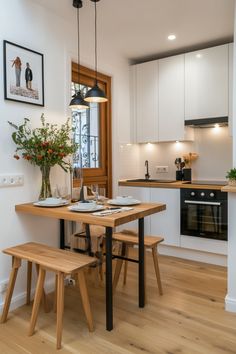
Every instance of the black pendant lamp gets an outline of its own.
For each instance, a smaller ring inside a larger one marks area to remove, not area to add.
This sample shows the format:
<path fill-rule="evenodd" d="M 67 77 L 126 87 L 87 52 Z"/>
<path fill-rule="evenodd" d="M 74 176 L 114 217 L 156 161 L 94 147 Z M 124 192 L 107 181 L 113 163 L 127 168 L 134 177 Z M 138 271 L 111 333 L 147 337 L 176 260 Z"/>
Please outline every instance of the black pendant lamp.
<path fill-rule="evenodd" d="M 95 82 L 93 87 L 89 90 L 88 91 L 85 96 L 85 101 L 90 102 L 94 102 L 99 103 L 108 101 L 108 100 L 104 91 L 98 86 L 97 71 L 97 10 L 96 3 L 101 0 L 92 0 L 90 1 L 94 2 L 95 8 Z"/>
<path fill-rule="evenodd" d="M 79 89 L 72 97 L 69 107 L 73 109 L 88 109 L 89 107 L 89 103 L 85 101 L 81 92 L 80 87 Z M 78 34 L 78 82 L 80 85 L 80 37 L 79 32 L 80 34 L 79 27 L 79 9 L 82 8 L 83 5 L 82 0 L 73 0 L 73 7 L 77 8 L 77 14 Z"/>

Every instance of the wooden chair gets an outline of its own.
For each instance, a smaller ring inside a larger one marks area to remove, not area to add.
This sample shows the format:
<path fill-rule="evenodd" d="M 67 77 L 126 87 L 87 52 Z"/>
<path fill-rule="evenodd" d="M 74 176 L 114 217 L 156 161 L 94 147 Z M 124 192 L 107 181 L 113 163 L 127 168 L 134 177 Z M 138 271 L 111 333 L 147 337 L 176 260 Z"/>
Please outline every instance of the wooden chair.
<path fill-rule="evenodd" d="M 64 279 L 66 275 L 72 275 L 76 276 L 81 295 L 84 310 L 88 325 L 89 331 L 93 331 L 94 329 L 92 316 L 84 273 L 84 268 L 97 261 L 96 259 L 85 255 L 78 254 L 36 243 L 27 243 L 6 249 L 2 252 L 12 256 L 12 268 L 4 305 L 3 312 L 1 318 L 1 324 L 6 321 L 10 305 L 13 292 L 18 271 L 21 265 L 21 260 L 25 260 L 38 264 L 39 272 L 35 295 L 30 323 L 29 336 L 33 335 L 38 315 L 40 303 L 42 296 L 46 270 L 55 272 L 57 281 L 57 322 L 56 326 L 57 338 L 57 349 L 61 349 L 64 303 Z"/>
<path fill-rule="evenodd" d="M 104 260 L 103 255 L 104 249 L 103 251 L 104 246 L 105 228 L 102 226 L 93 225 L 89 225 L 89 237 L 87 237 L 86 228 L 85 224 L 81 224 L 81 231 L 73 233 L 70 237 L 70 247 L 71 251 L 87 254 L 91 256 L 95 256 L 97 259 L 97 268 L 101 281 L 103 281 L 103 269 L 102 265 Z"/>
<path fill-rule="evenodd" d="M 155 272 L 160 295 L 163 295 L 162 283 L 161 282 L 159 266 L 158 261 L 158 257 L 157 248 L 158 244 L 164 240 L 164 238 L 159 236 L 150 236 L 144 235 L 144 243 L 145 249 L 150 248 L 152 252 L 153 259 Z M 121 242 L 122 253 L 125 257 L 129 257 L 129 247 L 138 246 L 139 242 L 137 233 L 131 230 L 124 230 L 113 234 L 113 240 Z M 113 282 L 113 289 L 115 290 L 121 273 L 122 265 L 124 260 L 118 259 L 116 264 Z M 124 277 L 123 284 L 126 285 L 127 273 L 128 262 L 126 259 L 124 270 Z M 145 267 L 145 273 L 146 271 L 146 265 Z"/>

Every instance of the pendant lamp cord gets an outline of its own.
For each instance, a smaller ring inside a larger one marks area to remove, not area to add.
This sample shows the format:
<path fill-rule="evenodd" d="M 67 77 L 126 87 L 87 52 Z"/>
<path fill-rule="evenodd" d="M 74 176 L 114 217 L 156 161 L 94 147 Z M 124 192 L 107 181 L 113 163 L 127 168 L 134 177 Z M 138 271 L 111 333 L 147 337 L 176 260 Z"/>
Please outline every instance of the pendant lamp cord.
<path fill-rule="evenodd" d="M 95 4 L 95 84 L 97 84 L 97 11 L 96 0 L 94 4 Z"/>
<path fill-rule="evenodd" d="M 78 53 L 78 80 L 79 88 L 78 92 L 80 92 L 80 23 L 79 10 L 79 6 L 77 9 L 77 16 L 78 32 L 78 47 L 77 45 Z"/>

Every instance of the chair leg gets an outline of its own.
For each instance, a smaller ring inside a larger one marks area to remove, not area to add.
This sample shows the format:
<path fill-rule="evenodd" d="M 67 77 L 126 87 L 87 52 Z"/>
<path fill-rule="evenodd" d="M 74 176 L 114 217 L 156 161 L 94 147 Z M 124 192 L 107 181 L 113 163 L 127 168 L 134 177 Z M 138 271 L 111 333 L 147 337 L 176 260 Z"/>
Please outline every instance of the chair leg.
<path fill-rule="evenodd" d="M 152 248 L 152 252 L 154 265 L 157 281 L 158 286 L 160 295 L 163 295 L 162 285 L 161 280 L 159 266 L 158 261 L 158 257 L 157 250 L 156 246 Z"/>
<path fill-rule="evenodd" d="M 37 319 L 40 305 L 41 300 L 43 292 L 44 281 L 45 279 L 46 271 L 40 267 L 39 268 L 39 272 L 36 289 L 32 312 L 31 317 L 29 331 L 29 336 L 33 335 Z"/>
<path fill-rule="evenodd" d="M 123 285 L 126 285 L 127 276 L 128 266 L 128 261 L 125 260 L 124 264 L 124 268 L 123 281 Z M 129 255 L 129 247 L 127 244 L 126 249 L 125 255 L 128 259 Z"/>
<path fill-rule="evenodd" d="M 82 270 L 77 273 L 78 281 L 78 285 L 80 290 L 82 302 L 88 326 L 90 332 L 94 331 L 94 327 L 91 309 L 89 299 L 84 272 L 83 270 Z"/>
<path fill-rule="evenodd" d="M 60 349 L 61 347 L 62 333 L 63 322 L 64 302 L 64 273 L 59 272 L 58 274 L 57 285 L 57 323 L 56 327 L 57 343 L 57 349 Z"/>
<path fill-rule="evenodd" d="M 29 305 L 30 305 L 31 297 L 31 291 L 32 275 L 32 262 L 28 261 L 27 264 L 27 291 L 26 304 Z"/>
<path fill-rule="evenodd" d="M 42 301 L 45 313 L 51 312 L 50 311 L 50 306 L 49 306 L 46 294 L 44 289 L 43 287 Z M 37 275 L 39 275 L 39 265 L 37 264 L 35 264 L 36 268 Z"/>
<path fill-rule="evenodd" d="M 15 257 L 12 257 L 12 268 L 11 272 L 8 286 L 5 299 L 3 310 L 1 318 L 1 323 L 7 322 L 6 321 L 9 310 L 10 305 L 13 292 L 18 271 L 21 265 L 21 260 Z"/>
<path fill-rule="evenodd" d="M 122 267 L 123 261 L 123 260 L 118 258 L 116 262 L 115 273 L 114 272 L 113 285 L 113 295 L 114 293 L 118 283 Z M 124 255 L 125 253 L 126 246 L 125 243 L 121 243 L 123 244 L 120 247 L 121 251 L 119 251 L 119 255 Z"/>
<path fill-rule="evenodd" d="M 55 277 L 55 281 L 54 292 L 54 300 L 53 309 L 56 314 L 57 310 L 57 286 L 58 280 L 58 276 L 56 273 Z"/>

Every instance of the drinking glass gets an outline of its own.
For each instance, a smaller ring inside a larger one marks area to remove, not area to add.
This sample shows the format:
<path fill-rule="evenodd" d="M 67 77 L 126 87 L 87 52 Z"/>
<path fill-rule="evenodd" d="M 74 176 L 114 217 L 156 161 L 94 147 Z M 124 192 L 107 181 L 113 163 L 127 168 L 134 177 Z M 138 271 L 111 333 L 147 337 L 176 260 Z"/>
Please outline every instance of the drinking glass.
<path fill-rule="evenodd" d="M 95 198 L 96 203 L 98 200 L 99 193 L 99 189 L 97 184 L 93 184 L 92 186 L 91 184 L 91 190 Z"/>

